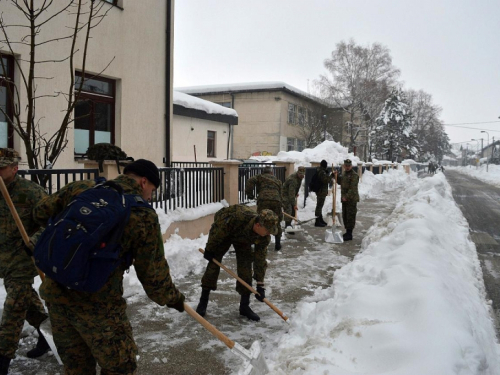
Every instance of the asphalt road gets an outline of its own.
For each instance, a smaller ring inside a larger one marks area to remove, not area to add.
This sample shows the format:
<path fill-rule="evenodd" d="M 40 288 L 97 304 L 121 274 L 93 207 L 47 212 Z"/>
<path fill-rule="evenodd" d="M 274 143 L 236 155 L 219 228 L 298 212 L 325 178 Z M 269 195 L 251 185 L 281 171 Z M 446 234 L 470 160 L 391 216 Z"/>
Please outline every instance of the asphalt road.
<path fill-rule="evenodd" d="M 484 281 L 489 298 L 493 301 L 493 307 L 496 319 L 497 335 L 500 339 L 500 331 L 499 327 L 500 319 L 500 188 L 496 187 L 464 174 L 451 170 L 447 170 L 445 174 L 452 188 L 453 197 L 470 225 L 470 236 L 476 246 L 483 273 Z"/>

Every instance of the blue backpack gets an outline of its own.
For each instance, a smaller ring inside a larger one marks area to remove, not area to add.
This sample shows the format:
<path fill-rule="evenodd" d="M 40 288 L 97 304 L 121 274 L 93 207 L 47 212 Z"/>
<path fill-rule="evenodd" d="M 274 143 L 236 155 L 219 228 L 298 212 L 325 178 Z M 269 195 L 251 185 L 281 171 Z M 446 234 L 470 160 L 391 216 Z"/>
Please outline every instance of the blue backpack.
<path fill-rule="evenodd" d="M 128 269 L 132 263 L 132 256 L 131 252 L 120 258 L 121 250 L 120 239 L 129 220 L 132 207 L 143 207 L 153 209 L 141 196 L 123 194 L 123 188 L 112 181 L 100 183 L 76 196 L 59 215 L 50 219 L 48 225 L 37 242 L 34 251 L 35 265 L 50 278 L 60 284 L 76 291 L 91 292 L 96 292 L 101 289 L 108 280 L 113 271 L 123 262 Z"/>

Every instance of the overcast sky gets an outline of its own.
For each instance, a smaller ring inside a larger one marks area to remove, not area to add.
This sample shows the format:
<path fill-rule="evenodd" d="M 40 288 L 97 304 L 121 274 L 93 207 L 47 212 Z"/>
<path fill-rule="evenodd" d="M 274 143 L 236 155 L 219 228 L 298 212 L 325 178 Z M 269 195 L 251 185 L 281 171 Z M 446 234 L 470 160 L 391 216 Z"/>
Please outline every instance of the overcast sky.
<path fill-rule="evenodd" d="M 481 130 L 488 130 L 490 139 L 500 139 L 500 24 L 500 0 L 251 0 L 176 0 L 175 7 L 174 82 L 175 87 L 218 84 L 275 81 L 282 81 L 304 91 L 312 90 L 313 83 L 325 70 L 323 63 L 330 55 L 339 41 L 352 39 L 364 46 L 377 42 L 390 48 L 394 65 L 401 70 L 401 79 L 405 84 L 404 88 L 421 89 L 432 95 L 435 103 L 444 108 L 441 117 L 445 124 L 455 124 L 485 122 L 491 123 L 461 125 L 481 129 L 475 130 L 456 127 L 445 127 L 452 142 L 468 141 L 473 138 L 487 137 Z"/>

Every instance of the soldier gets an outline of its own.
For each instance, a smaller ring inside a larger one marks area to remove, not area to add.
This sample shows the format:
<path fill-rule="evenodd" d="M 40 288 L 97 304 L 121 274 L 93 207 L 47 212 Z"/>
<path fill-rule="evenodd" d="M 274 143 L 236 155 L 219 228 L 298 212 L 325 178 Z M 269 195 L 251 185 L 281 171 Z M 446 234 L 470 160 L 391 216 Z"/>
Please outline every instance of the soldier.
<path fill-rule="evenodd" d="M 258 214 L 251 209 L 243 205 L 234 205 L 220 210 L 214 215 L 214 222 L 210 230 L 207 244 L 205 248 L 204 258 L 209 261 L 201 282 L 202 290 L 201 298 L 196 310 L 201 316 L 205 316 L 209 298 L 210 290 L 217 290 L 217 280 L 221 268 L 211 260 L 214 259 L 221 261 L 232 244 L 236 252 L 237 270 L 238 276 L 252 286 L 252 263 L 253 265 L 253 277 L 257 283 L 256 289 L 260 296 L 255 297 L 262 302 L 265 297 L 264 279 L 267 266 L 267 247 L 270 241 L 270 234 L 277 235 L 278 218 L 272 210 L 264 209 Z M 240 315 L 246 316 L 249 320 L 259 321 L 260 317 L 252 311 L 249 305 L 250 291 L 237 281 L 236 290 L 241 296 L 239 309 Z"/>
<path fill-rule="evenodd" d="M 326 197 L 328 193 L 328 185 L 331 181 L 333 177 L 333 174 L 328 174 L 327 168 L 327 164 L 326 160 L 322 160 L 319 167 L 317 169 L 318 176 L 320 183 L 319 189 L 316 194 L 317 198 L 317 202 L 315 212 L 316 219 L 315 224 L 316 227 L 324 227 L 328 224 L 323 220 L 322 211 Z"/>
<path fill-rule="evenodd" d="M 339 176 L 337 180 L 341 187 L 342 215 L 346 232 L 343 236 L 344 241 L 349 241 L 353 239 L 352 232 L 355 226 L 357 210 L 357 202 L 359 202 L 359 195 L 358 191 L 359 175 L 352 170 L 352 162 L 349 158 L 344 161 L 344 168 L 345 172 L 343 176 Z M 337 174 L 337 170 L 333 173 Z"/>
<path fill-rule="evenodd" d="M 286 213 L 294 218 L 298 209 L 296 200 L 298 196 L 299 190 L 305 175 L 305 167 L 300 166 L 296 173 L 291 174 L 286 180 L 283 186 L 283 205 L 285 213 Z M 285 227 L 291 226 L 291 220 L 289 217 L 285 217 Z"/>
<path fill-rule="evenodd" d="M 133 338 L 132 329 L 126 314 L 126 302 L 123 296 L 123 276 L 126 266 L 122 263 L 111 275 L 105 285 L 96 293 L 80 292 L 64 287 L 47 277 L 40 288 L 41 295 L 50 306 L 49 313 L 53 330 L 54 340 L 64 365 L 65 375 L 96 374 L 96 362 L 100 365 L 102 374 L 134 374 L 137 367 L 136 361 L 137 347 Z M 135 271 L 148 297 L 161 306 L 166 305 L 180 312 L 184 311 L 184 296 L 173 283 L 165 257 L 161 232 L 157 214 L 149 208 L 134 207 L 121 239 L 122 257 L 126 257 L 126 253 L 132 253 Z M 121 186 L 126 194 L 137 194 L 149 201 L 153 192 L 160 184 L 159 172 L 155 164 L 148 160 L 140 159 L 124 167 L 124 173 L 112 181 Z M 39 202 L 34 209 L 34 217 L 42 224 L 47 223 L 48 219 L 58 214 L 80 193 L 96 185 L 94 180 L 73 182 Z"/>
<path fill-rule="evenodd" d="M 247 181 L 245 189 L 245 193 L 249 199 L 254 199 L 254 187 L 257 186 L 257 212 L 260 213 L 263 209 L 268 209 L 272 211 L 277 215 L 279 224 L 282 219 L 282 182 L 274 176 L 272 167 L 266 166 L 264 169 L 262 174 L 254 176 Z M 281 241 L 280 243 L 282 232 L 281 225 L 278 225 L 278 231 L 275 236 L 275 250 L 278 251 L 281 249 Z"/>
<path fill-rule="evenodd" d="M 0 194 L 0 277 L 4 279 L 4 285 L 7 293 L 0 328 L 0 374 L 7 374 L 11 361 L 15 356 L 20 336 L 25 320 L 39 331 L 39 339 L 36 347 L 28 352 L 27 356 L 35 359 L 48 351 L 49 347 L 39 329 L 40 325 L 48 316 L 38 295 L 32 286 L 34 279 L 38 274 L 31 257 L 31 250 L 26 247 L 5 199 Z M 47 195 L 40 185 L 17 176 L 19 155 L 14 149 L 6 148 L 0 148 L 0 176 L 3 180 L 26 231 L 31 237 L 31 242 L 35 243 L 41 232 L 40 226 L 33 220 L 31 209 L 37 202 Z"/>

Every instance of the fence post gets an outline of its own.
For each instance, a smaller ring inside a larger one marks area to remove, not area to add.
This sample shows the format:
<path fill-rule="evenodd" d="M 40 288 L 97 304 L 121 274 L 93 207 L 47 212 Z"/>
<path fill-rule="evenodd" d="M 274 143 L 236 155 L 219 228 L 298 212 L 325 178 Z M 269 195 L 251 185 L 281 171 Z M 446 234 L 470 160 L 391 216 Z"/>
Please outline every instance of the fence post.
<path fill-rule="evenodd" d="M 116 161 L 112 160 L 105 160 L 103 163 L 103 172 L 99 171 L 99 176 L 104 177 L 108 180 L 114 179 L 119 175 L 116 163 Z M 98 162 L 91 160 L 83 160 L 84 169 L 98 169 L 99 167 Z M 124 166 L 120 166 L 120 172 L 124 173 L 123 172 Z M 120 165 L 122 163 L 131 163 L 128 161 L 120 161 Z"/>
<path fill-rule="evenodd" d="M 358 162 L 357 164 L 358 170 L 359 181 L 362 181 L 362 168 L 363 164 L 362 162 Z"/>
<path fill-rule="evenodd" d="M 232 160 L 224 160 L 222 161 L 212 161 L 211 164 L 215 167 L 222 167 L 224 170 L 224 198 L 230 205 L 239 204 L 238 189 L 239 166 L 243 162 Z"/>
<path fill-rule="evenodd" d="M 285 179 L 295 172 L 294 167 L 295 167 L 295 163 L 293 162 L 286 162 L 280 161 L 276 161 L 274 162 L 277 167 L 285 167 Z"/>
<path fill-rule="evenodd" d="M 409 174 L 410 174 L 410 165 L 405 164 L 404 167 L 406 173 Z"/>

